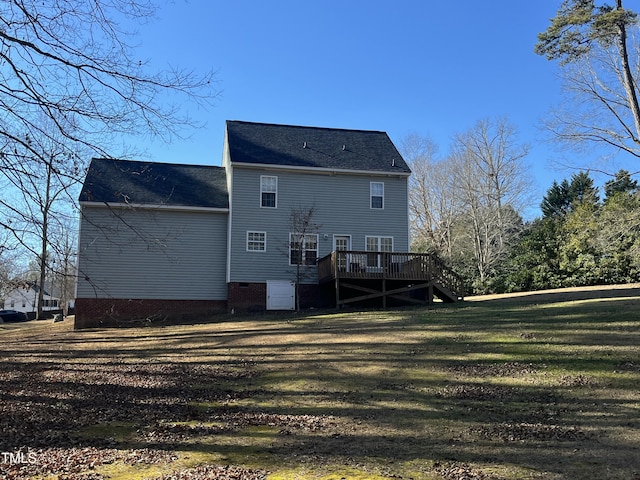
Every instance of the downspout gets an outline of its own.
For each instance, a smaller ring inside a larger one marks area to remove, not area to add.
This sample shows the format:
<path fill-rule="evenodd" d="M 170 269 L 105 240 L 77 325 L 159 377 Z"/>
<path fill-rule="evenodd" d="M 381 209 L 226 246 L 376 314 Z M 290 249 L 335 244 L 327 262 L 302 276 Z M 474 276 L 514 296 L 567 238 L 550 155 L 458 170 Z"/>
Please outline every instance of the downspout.
<path fill-rule="evenodd" d="M 225 133 L 223 145 L 223 157 L 222 162 L 226 172 L 227 188 L 228 202 L 227 247 L 226 270 L 226 281 L 228 285 L 231 281 L 231 260 L 232 246 L 233 202 L 233 169 L 228 146 L 228 129 L 225 129 Z"/>
<path fill-rule="evenodd" d="M 410 207 L 409 209 L 410 202 L 410 191 L 409 182 L 410 176 L 405 177 L 406 201 L 406 208 L 407 230 L 407 236 L 408 242 L 407 249 L 407 253 L 411 252 L 412 239 L 411 238 L 411 230 Z"/>

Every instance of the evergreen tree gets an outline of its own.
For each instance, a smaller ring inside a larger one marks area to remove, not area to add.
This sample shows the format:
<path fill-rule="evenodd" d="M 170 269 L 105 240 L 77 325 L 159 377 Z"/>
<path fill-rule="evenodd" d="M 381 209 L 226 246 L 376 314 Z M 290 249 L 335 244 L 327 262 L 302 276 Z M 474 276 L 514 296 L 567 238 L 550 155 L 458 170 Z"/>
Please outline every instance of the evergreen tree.
<path fill-rule="evenodd" d="M 635 282 L 640 281 L 640 188 L 627 171 L 621 170 L 616 177 L 605 185 L 605 203 L 599 204 L 598 191 L 588 173 L 582 172 L 572 175 L 570 181 L 554 182 L 545 195 L 542 204 L 543 217 L 529 224 L 500 273 L 501 277 L 496 284 L 501 291 L 521 291 L 573 286 Z"/>
<path fill-rule="evenodd" d="M 565 214 L 570 210 L 572 201 L 569 194 L 570 188 L 569 182 L 565 179 L 562 183 L 558 184 L 555 180 L 544 197 L 540 206 L 544 217 L 552 217 Z"/>
<path fill-rule="evenodd" d="M 639 189 L 637 181 L 632 179 L 631 174 L 627 171 L 622 169 L 616 173 L 614 179 L 607 181 L 604 186 L 605 198 L 605 203 L 607 202 L 617 194 L 632 194 L 638 192 Z"/>
<path fill-rule="evenodd" d="M 572 175 L 570 183 L 566 178 L 559 184 L 555 180 L 544 197 L 540 206 L 544 217 L 564 216 L 574 210 L 575 207 L 585 202 L 595 205 L 599 202 L 598 190 L 593 181 L 587 172 L 581 172 Z"/>
<path fill-rule="evenodd" d="M 559 248 L 562 237 L 560 233 L 562 221 L 559 217 L 546 217 L 534 221 L 527 226 L 519 242 L 515 246 L 503 272 L 504 277 L 501 282 L 501 291 L 505 292 L 538 290 L 549 288 L 556 288 L 562 286 L 562 276 L 559 265 Z"/>
<path fill-rule="evenodd" d="M 562 277 L 562 285 L 567 287 L 591 285 L 608 282 L 603 280 L 600 270 L 601 251 L 594 241 L 598 231 L 598 212 L 597 205 L 590 201 L 591 197 L 587 195 L 585 200 L 581 201 L 575 200 L 573 209 L 563 220 L 562 225 L 558 232 L 560 236 L 558 240 L 559 272 Z"/>
<path fill-rule="evenodd" d="M 568 193 L 573 209 L 578 205 L 581 205 L 587 203 L 591 205 L 595 205 L 599 202 L 598 188 L 594 186 L 594 183 L 587 172 L 581 172 L 572 175 Z"/>
<path fill-rule="evenodd" d="M 600 268 L 606 283 L 618 283 L 637 282 L 640 278 L 640 197 L 637 193 L 633 195 L 622 192 L 615 192 L 607 201 L 601 210 L 598 219 L 598 229 L 594 241 L 601 252 L 601 263 Z"/>

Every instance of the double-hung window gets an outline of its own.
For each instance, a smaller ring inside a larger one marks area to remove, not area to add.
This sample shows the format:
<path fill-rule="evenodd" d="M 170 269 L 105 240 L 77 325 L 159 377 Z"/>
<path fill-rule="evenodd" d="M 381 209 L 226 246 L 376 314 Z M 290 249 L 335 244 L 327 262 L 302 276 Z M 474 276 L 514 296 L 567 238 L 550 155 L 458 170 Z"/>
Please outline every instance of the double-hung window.
<path fill-rule="evenodd" d="M 380 252 L 393 252 L 393 237 L 381 236 L 368 236 L 366 239 L 366 252 L 372 252 L 367 254 L 367 267 L 381 267 L 382 265 Z"/>
<path fill-rule="evenodd" d="M 270 208 L 277 208 L 277 192 L 278 182 L 276 176 L 260 176 L 261 207 Z"/>
<path fill-rule="evenodd" d="M 318 234 L 303 234 L 305 235 L 290 233 L 290 265 L 316 265 L 318 256 Z"/>
<path fill-rule="evenodd" d="M 247 230 L 246 249 L 247 251 L 256 252 L 266 252 L 266 232 L 248 231 Z"/>
<path fill-rule="evenodd" d="M 370 209 L 384 209 L 384 182 L 370 182 Z"/>

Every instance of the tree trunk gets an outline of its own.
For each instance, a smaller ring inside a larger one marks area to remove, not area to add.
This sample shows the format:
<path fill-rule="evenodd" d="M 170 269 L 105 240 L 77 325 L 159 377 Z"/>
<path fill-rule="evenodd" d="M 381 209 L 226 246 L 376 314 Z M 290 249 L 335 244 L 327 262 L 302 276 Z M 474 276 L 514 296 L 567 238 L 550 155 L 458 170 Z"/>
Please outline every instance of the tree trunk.
<path fill-rule="evenodd" d="M 630 109 L 634 118 L 635 130 L 635 134 L 629 132 L 632 136 L 634 142 L 640 145 L 640 112 L 634 79 L 631 70 L 627 46 L 627 38 L 626 27 L 623 21 L 620 21 L 618 25 L 618 48 L 621 60 L 623 72 L 622 80 L 628 99 Z M 622 11 L 622 0 L 617 0 L 617 9 Z"/>
<path fill-rule="evenodd" d="M 51 191 L 52 163 L 47 164 L 47 173 L 45 193 L 45 197 L 42 206 L 41 204 L 42 218 L 40 262 L 40 289 L 38 293 L 36 312 L 36 319 L 43 319 L 44 292 L 46 279 L 47 255 L 48 234 L 49 220 L 49 215 L 51 204 Z"/>

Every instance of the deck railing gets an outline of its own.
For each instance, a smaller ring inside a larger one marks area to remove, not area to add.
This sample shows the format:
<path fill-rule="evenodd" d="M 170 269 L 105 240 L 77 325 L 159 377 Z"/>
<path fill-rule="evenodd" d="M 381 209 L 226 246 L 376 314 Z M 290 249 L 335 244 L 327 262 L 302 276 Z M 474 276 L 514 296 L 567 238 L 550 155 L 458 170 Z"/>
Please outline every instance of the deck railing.
<path fill-rule="evenodd" d="M 420 253 L 379 252 L 353 251 L 335 251 L 318 261 L 318 272 L 320 283 L 340 278 L 359 279 L 378 279 L 424 281 L 435 281 L 460 297 L 464 296 L 464 280 L 435 255 Z"/>

